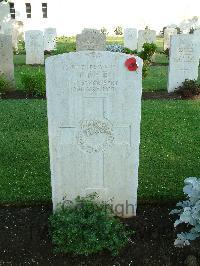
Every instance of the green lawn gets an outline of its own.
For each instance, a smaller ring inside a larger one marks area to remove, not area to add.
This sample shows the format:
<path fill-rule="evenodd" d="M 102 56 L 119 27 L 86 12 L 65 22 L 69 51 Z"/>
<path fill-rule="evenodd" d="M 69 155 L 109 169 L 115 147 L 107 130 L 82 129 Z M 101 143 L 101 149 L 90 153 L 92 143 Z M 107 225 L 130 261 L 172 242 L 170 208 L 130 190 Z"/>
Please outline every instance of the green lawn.
<path fill-rule="evenodd" d="M 199 162 L 200 158 L 199 150 L 200 128 L 200 101 L 157 101 L 148 100 L 142 102 L 141 148 L 139 179 L 139 198 L 143 200 L 166 199 L 176 199 L 182 196 L 183 181 L 185 177 L 192 176 L 198 176 L 200 172 Z M 42 100 L 0 100 L 0 140 L 0 203 L 44 202 L 51 200 L 50 176 L 49 168 L 48 145 L 46 107 L 46 101 Z"/>
<path fill-rule="evenodd" d="M 149 72 L 147 76 L 143 81 L 143 91 L 167 91 L 167 87 L 168 71 L 168 66 L 151 66 L 149 70 Z"/>

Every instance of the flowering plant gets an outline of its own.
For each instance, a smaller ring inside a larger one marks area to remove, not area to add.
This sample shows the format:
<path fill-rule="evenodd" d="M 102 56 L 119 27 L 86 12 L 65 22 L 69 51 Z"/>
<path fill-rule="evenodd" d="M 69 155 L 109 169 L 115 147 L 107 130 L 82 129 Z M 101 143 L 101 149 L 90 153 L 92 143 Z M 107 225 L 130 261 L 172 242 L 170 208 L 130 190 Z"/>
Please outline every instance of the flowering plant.
<path fill-rule="evenodd" d="M 190 244 L 190 241 L 194 240 L 198 237 L 200 237 L 200 179 L 199 179 L 195 177 L 190 177 L 185 180 L 185 185 L 183 191 L 183 192 L 187 195 L 188 199 L 184 201 L 177 204 L 177 209 L 171 211 L 170 214 L 178 214 L 179 218 L 175 221 L 174 226 L 176 227 L 180 224 L 184 223 L 190 225 L 190 229 L 189 232 L 183 232 L 177 235 L 177 239 L 175 240 L 174 245 L 178 247 L 182 247 Z"/>
<path fill-rule="evenodd" d="M 118 44 L 111 44 L 106 46 L 106 50 L 112 52 L 119 52 L 124 53 L 124 47 L 122 45 Z"/>
<path fill-rule="evenodd" d="M 135 58 L 134 57 L 130 57 L 132 58 L 127 59 L 125 63 L 125 65 L 128 69 L 130 71 L 136 71 L 138 68 L 137 62 Z"/>

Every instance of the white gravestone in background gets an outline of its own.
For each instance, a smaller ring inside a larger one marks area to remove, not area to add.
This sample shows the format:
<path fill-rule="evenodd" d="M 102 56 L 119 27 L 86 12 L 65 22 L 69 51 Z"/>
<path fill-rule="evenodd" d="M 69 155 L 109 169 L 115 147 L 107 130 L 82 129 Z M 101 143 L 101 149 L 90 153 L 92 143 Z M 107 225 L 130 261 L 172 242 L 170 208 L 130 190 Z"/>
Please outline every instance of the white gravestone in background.
<path fill-rule="evenodd" d="M 196 41 L 197 42 L 199 54 L 199 60 L 200 58 L 200 29 L 198 29 L 194 31 L 195 42 Z"/>
<path fill-rule="evenodd" d="M 124 47 L 128 48 L 132 50 L 137 50 L 137 29 L 132 28 L 128 28 L 124 30 Z"/>
<path fill-rule="evenodd" d="M 138 35 L 138 52 L 140 52 L 141 51 L 144 44 L 145 43 L 155 43 L 156 41 L 156 31 L 152 30 L 147 29 L 143 30 L 139 30 Z"/>
<path fill-rule="evenodd" d="M 99 195 L 101 200 L 108 200 L 113 198 L 113 204 L 115 212 L 120 203 L 127 210 L 126 213 L 121 213 L 120 216 L 129 217 L 135 215 L 136 211 L 137 199 L 139 152 L 140 134 L 141 101 L 142 85 L 142 59 L 137 58 L 137 62 L 139 66 L 137 72 L 129 71 L 125 66 L 125 61 L 131 56 L 119 53 L 86 51 L 66 54 L 51 57 L 46 60 L 48 119 L 51 171 L 53 205 L 55 210 L 58 203 L 62 202 L 64 197 L 68 200 L 72 200 L 79 195 L 84 196 L 95 192 Z"/>
<path fill-rule="evenodd" d="M 80 35 L 79 33 L 76 37 L 76 51 L 92 50 L 95 51 L 105 51 L 106 49 L 106 35 L 102 33 L 98 30 L 92 29 L 84 29 Z"/>
<path fill-rule="evenodd" d="M 170 47 L 170 40 L 171 36 L 176 35 L 177 35 L 177 29 L 173 28 L 166 28 L 164 31 L 164 50 L 169 49 Z"/>
<path fill-rule="evenodd" d="M 198 29 L 194 31 L 194 35 L 199 36 L 200 38 L 200 29 Z"/>
<path fill-rule="evenodd" d="M 41 31 L 35 30 L 25 31 L 25 40 L 26 58 L 26 64 L 33 64 L 31 65 L 38 64 L 44 64 L 44 47 L 43 32 Z"/>
<path fill-rule="evenodd" d="M 198 44 L 194 35 L 192 34 L 183 34 L 181 35 L 176 35 L 171 37 L 170 52 L 169 66 L 168 83 L 168 91 L 169 93 L 174 91 L 177 87 L 181 86 L 185 79 L 193 80 L 198 78 L 199 55 L 199 51 Z"/>
<path fill-rule="evenodd" d="M 19 41 L 24 39 L 23 34 L 23 23 L 22 21 L 10 20 L 10 21 L 3 25 L 3 30 L 4 34 L 13 36 L 12 37 L 12 44 L 13 48 L 17 50 L 18 48 L 18 43 Z"/>
<path fill-rule="evenodd" d="M 15 83 L 14 80 L 14 71 L 13 56 L 12 41 L 12 37 L 13 36 L 9 35 L 0 34 L 0 74 L 4 74 L 7 79 L 13 84 Z"/>
<path fill-rule="evenodd" d="M 44 31 L 44 50 L 48 51 L 52 51 L 55 50 L 56 46 L 56 39 L 57 35 L 56 30 L 55 28 L 46 28 Z"/>
<path fill-rule="evenodd" d="M 0 30 L 2 29 L 3 25 L 7 23 L 11 20 L 10 11 L 9 3 L 4 1 L 2 2 L 1 0 L 0 5 Z"/>

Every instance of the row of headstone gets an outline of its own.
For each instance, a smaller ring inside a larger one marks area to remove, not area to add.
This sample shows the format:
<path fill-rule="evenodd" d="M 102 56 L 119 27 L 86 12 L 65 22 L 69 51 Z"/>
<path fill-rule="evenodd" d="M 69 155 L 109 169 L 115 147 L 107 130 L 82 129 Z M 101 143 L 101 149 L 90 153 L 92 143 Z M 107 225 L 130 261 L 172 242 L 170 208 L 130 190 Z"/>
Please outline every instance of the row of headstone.
<path fill-rule="evenodd" d="M 48 29 L 44 32 L 44 36 L 43 37 L 43 32 L 39 31 L 27 31 L 25 34 L 25 38 L 26 60 L 26 64 L 32 64 L 30 65 L 39 64 L 44 64 L 44 48 L 50 50 L 55 49 L 55 42 L 56 30 L 54 29 Z M 0 74 L 4 74 L 8 81 L 9 81 L 13 84 L 15 83 L 14 78 L 14 74 L 13 51 L 13 36 L 10 34 L 4 34 L 0 33 Z"/>
<path fill-rule="evenodd" d="M 34 30 L 26 31 L 25 34 L 25 40 L 26 60 L 26 64 L 32 64 L 30 65 L 39 64 L 44 64 L 44 51 L 50 51 L 55 50 L 56 44 L 56 38 L 57 34 L 56 33 L 56 29 L 52 28 L 48 28 L 43 32 L 38 30 Z"/>
<path fill-rule="evenodd" d="M 106 35 L 102 33 L 98 30 L 92 29 L 84 29 L 80 35 L 79 33 L 76 37 L 76 51 L 88 50 L 92 50 L 101 51 L 106 50 Z M 155 43 L 156 41 L 156 32 L 152 30 L 147 29 L 138 31 L 138 39 L 137 36 L 137 29 L 131 28 L 126 28 L 124 32 L 124 46 L 132 50 L 136 50 L 141 51 L 144 43 Z"/>
<path fill-rule="evenodd" d="M 136 50 L 139 52 L 142 50 L 144 43 L 155 43 L 156 41 L 156 31 L 148 29 L 138 31 L 138 38 L 137 35 L 137 29 L 133 28 L 128 28 L 124 30 L 124 47 L 128 48 L 132 50 Z"/>

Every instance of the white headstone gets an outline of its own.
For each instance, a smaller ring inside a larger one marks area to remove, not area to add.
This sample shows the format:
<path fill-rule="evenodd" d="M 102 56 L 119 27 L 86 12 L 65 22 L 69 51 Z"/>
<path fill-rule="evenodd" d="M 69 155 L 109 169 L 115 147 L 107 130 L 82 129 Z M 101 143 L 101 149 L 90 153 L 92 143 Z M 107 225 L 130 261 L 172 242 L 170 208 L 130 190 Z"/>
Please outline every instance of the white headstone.
<path fill-rule="evenodd" d="M 124 213 L 120 213 L 121 216 L 128 217 L 135 215 L 137 200 L 140 128 L 142 82 L 142 59 L 136 57 L 139 68 L 136 72 L 130 71 L 125 67 L 125 61 L 131 56 L 126 54 L 107 52 L 84 51 L 49 57 L 46 61 L 46 69 L 49 137 L 53 205 L 55 210 L 58 203 L 62 202 L 64 197 L 69 200 L 72 200 L 79 195 L 84 196 L 95 192 L 99 195 L 101 200 L 108 200 L 113 198 L 113 203 L 114 209 L 117 213 L 117 208 L 124 208 Z"/>
<path fill-rule="evenodd" d="M 2 2 L 0 2 L 0 27 L 2 27 L 2 25 L 6 23 L 11 19 L 10 12 L 9 3 L 4 1 Z"/>
<path fill-rule="evenodd" d="M 170 39 L 172 35 L 177 35 L 177 29 L 173 28 L 166 28 L 164 31 L 164 50 L 169 49 L 170 47 Z"/>
<path fill-rule="evenodd" d="M 80 35 L 79 33 L 76 37 L 76 51 L 92 50 L 95 51 L 102 51 L 106 50 L 106 35 L 102 33 L 98 30 L 92 29 L 84 29 Z"/>
<path fill-rule="evenodd" d="M 171 37 L 170 52 L 169 68 L 168 81 L 168 92 L 174 92 L 177 87 L 181 86 L 185 79 L 193 80 L 197 80 L 198 76 L 199 56 L 199 50 L 198 43 L 196 40 L 195 36 L 192 34 L 178 34 L 180 35 L 175 35 Z"/>
<path fill-rule="evenodd" d="M 14 71 L 13 56 L 12 41 L 12 37 L 9 35 L 0 34 L 0 74 L 4 74 L 7 79 L 13 84 L 15 83 L 14 80 Z"/>
<path fill-rule="evenodd" d="M 145 43 L 155 43 L 156 41 L 156 31 L 148 29 L 144 29 L 146 30 L 139 30 L 138 35 L 138 52 L 140 52 L 141 51 L 144 44 Z"/>
<path fill-rule="evenodd" d="M 44 31 L 44 50 L 48 51 L 52 51 L 55 50 L 56 46 L 56 39 L 57 35 L 56 30 L 55 28 L 46 28 Z"/>
<path fill-rule="evenodd" d="M 124 47 L 128 48 L 132 50 L 137 50 L 137 29 L 131 28 L 126 28 L 124 31 Z"/>
<path fill-rule="evenodd" d="M 18 44 L 19 40 L 23 40 L 24 38 L 23 26 L 23 22 L 22 21 L 10 20 L 9 22 L 3 25 L 3 30 L 4 34 L 13 36 L 12 37 L 12 44 L 13 48 L 17 50 L 18 48 Z"/>
<path fill-rule="evenodd" d="M 197 42 L 199 53 L 199 60 L 200 58 L 200 29 L 198 29 L 194 31 L 195 42 L 196 41 Z"/>
<path fill-rule="evenodd" d="M 194 31 L 194 35 L 199 36 L 200 38 L 200 29 L 198 29 Z"/>
<path fill-rule="evenodd" d="M 35 30 L 25 31 L 25 40 L 26 58 L 26 64 L 33 64 L 31 65 L 38 64 L 44 64 L 44 47 L 43 32 L 41 31 Z"/>

